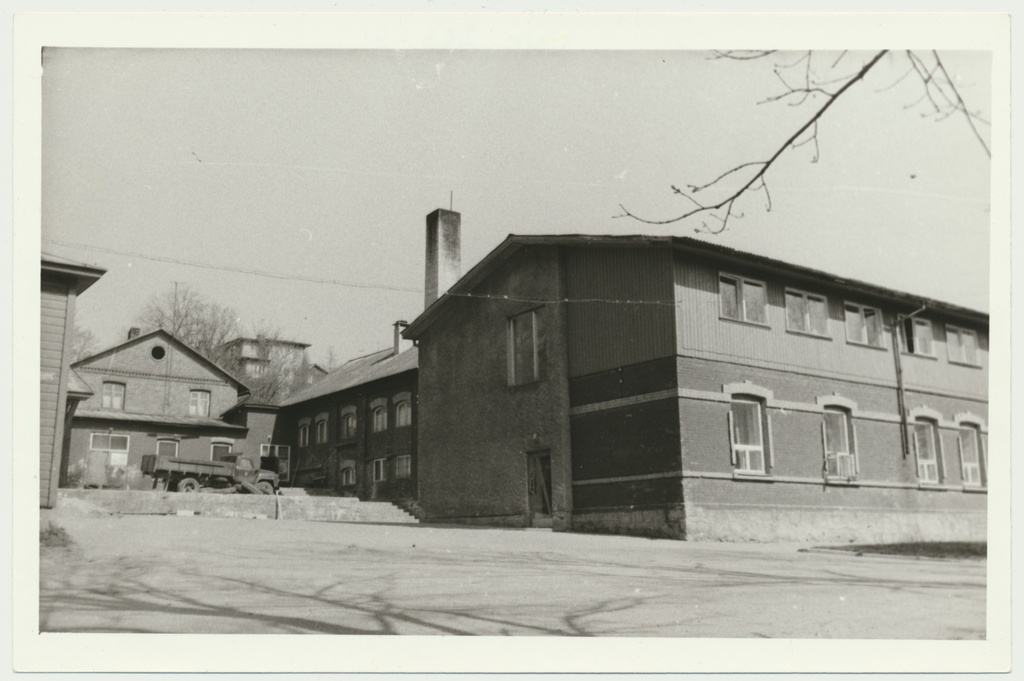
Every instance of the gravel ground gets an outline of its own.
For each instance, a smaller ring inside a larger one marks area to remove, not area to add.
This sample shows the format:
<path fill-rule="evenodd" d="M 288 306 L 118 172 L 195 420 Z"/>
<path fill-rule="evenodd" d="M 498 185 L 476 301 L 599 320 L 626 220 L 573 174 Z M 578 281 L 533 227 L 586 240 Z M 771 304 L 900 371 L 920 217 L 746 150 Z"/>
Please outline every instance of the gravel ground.
<path fill-rule="evenodd" d="M 74 545 L 40 550 L 40 630 L 46 632 L 119 632 L 533 635 L 809 638 L 976 639 L 985 638 L 985 560 L 939 561 L 800 552 L 797 544 L 717 544 L 521 530 L 159 516 L 121 516 L 63 513 L 48 518 L 66 529 Z"/>

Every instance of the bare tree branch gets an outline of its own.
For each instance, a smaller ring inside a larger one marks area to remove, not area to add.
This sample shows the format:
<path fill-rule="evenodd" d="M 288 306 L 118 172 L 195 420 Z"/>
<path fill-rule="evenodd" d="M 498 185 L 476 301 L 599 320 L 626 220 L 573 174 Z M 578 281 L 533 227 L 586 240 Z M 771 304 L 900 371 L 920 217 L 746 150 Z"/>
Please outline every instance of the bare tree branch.
<path fill-rule="evenodd" d="M 981 136 L 977 128 L 974 124 L 974 120 L 978 117 L 972 115 L 968 110 L 957 88 L 945 68 L 937 52 L 933 51 L 934 58 L 939 69 L 945 78 L 946 82 L 955 96 L 956 100 L 956 108 L 964 114 L 973 133 L 978 141 L 984 149 L 987 155 L 991 158 L 991 152 Z"/>

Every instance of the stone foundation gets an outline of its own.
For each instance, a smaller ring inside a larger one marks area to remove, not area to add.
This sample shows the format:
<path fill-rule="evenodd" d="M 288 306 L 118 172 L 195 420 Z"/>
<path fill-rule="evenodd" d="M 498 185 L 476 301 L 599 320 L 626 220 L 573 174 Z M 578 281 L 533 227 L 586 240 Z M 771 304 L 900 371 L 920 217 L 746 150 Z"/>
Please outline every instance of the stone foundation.
<path fill-rule="evenodd" d="M 666 507 L 620 508 L 580 511 L 573 512 L 571 519 L 571 530 L 578 532 L 628 535 L 678 539 L 686 539 L 686 517 L 683 506 L 679 504 Z"/>

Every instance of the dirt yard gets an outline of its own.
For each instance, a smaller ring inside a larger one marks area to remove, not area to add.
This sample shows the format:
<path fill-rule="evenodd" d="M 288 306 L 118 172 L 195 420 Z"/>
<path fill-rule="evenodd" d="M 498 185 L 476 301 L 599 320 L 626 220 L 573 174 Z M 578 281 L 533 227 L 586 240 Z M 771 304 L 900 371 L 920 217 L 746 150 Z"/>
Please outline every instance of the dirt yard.
<path fill-rule="evenodd" d="M 50 517 L 72 539 L 72 546 L 42 548 L 40 567 L 40 630 L 46 632 L 117 632 L 542 635 L 702 637 L 978 639 L 985 636 L 985 561 L 941 561 L 800 552 L 795 545 L 705 544 L 531 530 L 513 530 L 162 516 L 63 515 Z"/>

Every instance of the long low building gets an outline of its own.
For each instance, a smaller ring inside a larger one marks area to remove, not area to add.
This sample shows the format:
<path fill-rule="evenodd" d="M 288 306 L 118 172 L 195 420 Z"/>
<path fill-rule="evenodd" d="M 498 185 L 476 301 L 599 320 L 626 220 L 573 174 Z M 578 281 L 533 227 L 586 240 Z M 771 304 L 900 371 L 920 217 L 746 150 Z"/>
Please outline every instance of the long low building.
<path fill-rule="evenodd" d="M 464 276 L 452 276 L 461 221 L 458 214 L 440 210 L 434 220 L 449 237 L 428 236 L 427 283 L 450 280 L 404 333 L 419 345 L 418 454 L 419 504 L 430 520 L 649 535 L 701 540 L 876 540 L 984 538 L 986 526 L 988 314 L 689 238 L 636 236 L 510 236 Z"/>

